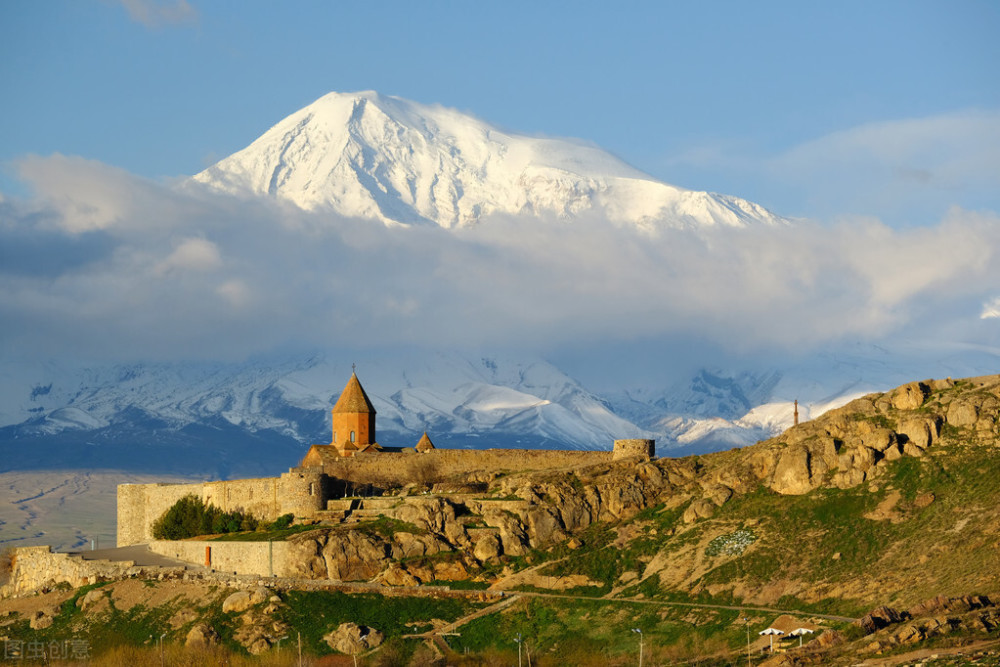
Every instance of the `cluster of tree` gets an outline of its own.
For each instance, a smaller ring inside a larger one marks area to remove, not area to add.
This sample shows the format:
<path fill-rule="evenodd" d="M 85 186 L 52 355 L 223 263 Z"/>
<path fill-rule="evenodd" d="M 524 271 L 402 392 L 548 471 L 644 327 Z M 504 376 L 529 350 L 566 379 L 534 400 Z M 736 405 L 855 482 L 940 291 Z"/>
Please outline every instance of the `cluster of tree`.
<path fill-rule="evenodd" d="M 153 524 L 153 535 L 156 539 L 175 540 L 210 534 L 218 534 L 257 530 L 262 523 L 252 515 L 239 511 L 225 512 L 211 504 L 207 505 L 195 495 L 189 495 L 180 499 Z"/>

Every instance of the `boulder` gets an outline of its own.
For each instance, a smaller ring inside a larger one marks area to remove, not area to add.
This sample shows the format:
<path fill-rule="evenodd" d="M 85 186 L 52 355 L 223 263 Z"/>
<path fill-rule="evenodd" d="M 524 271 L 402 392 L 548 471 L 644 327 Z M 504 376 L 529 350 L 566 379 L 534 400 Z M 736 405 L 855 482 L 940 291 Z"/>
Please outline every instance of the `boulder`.
<path fill-rule="evenodd" d="M 734 493 L 732 489 L 723 485 L 716 485 L 708 489 L 708 496 L 712 501 L 715 504 L 720 507 L 730 500 Z"/>
<path fill-rule="evenodd" d="M 683 523 L 692 523 L 700 519 L 707 518 L 711 518 L 714 514 L 716 506 L 712 501 L 702 498 L 691 503 L 682 516 Z"/>
<path fill-rule="evenodd" d="M 107 597 L 107 592 L 103 589 L 93 589 L 85 595 L 77 600 L 77 605 L 81 610 L 86 611 L 92 608 Z"/>
<path fill-rule="evenodd" d="M 383 641 L 383 635 L 377 630 L 356 624 L 352 622 L 342 624 L 322 638 L 330 647 L 341 653 L 353 655 L 365 652 L 379 646 Z"/>
<path fill-rule="evenodd" d="M 858 621 L 856 623 L 869 634 L 888 626 L 899 622 L 906 619 L 906 615 L 892 608 L 885 606 L 879 606 L 871 611 Z"/>
<path fill-rule="evenodd" d="M 486 510 L 483 515 L 483 520 L 487 525 L 498 529 L 503 551 L 506 555 L 515 556 L 525 555 L 527 551 L 527 534 L 521 521 L 517 516 L 501 510 Z"/>
<path fill-rule="evenodd" d="M 813 489 L 809 450 L 801 444 L 787 448 L 782 453 L 775 468 L 773 477 L 770 483 L 770 488 L 778 493 L 785 495 L 802 495 Z"/>
<path fill-rule="evenodd" d="M 916 625 L 908 624 L 903 627 L 893 635 L 893 639 L 900 644 L 911 643 L 916 643 L 924 639 L 925 634 L 922 628 Z"/>
<path fill-rule="evenodd" d="M 186 636 L 185 643 L 185 647 L 192 648 L 205 648 L 217 644 L 219 640 L 219 636 L 212 626 L 205 623 L 199 623 L 192 627 Z"/>
<path fill-rule="evenodd" d="M 474 557 L 481 562 L 490 562 L 498 558 L 501 552 L 501 544 L 497 535 L 492 533 L 482 535 L 477 539 L 473 553 Z"/>
<path fill-rule="evenodd" d="M 407 498 L 403 504 L 386 513 L 395 519 L 412 524 L 423 530 L 428 530 L 435 533 L 443 534 L 449 524 L 455 525 L 455 509 L 450 503 L 440 498 Z"/>
<path fill-rule="evenodd" d="M 331 534 L 322 552 L 326 564 L 327 578 L 343 581 L 357 581 L 370 580 L 378 574 L 389 561 L 389 546 L 380 537 L 357 530 L 339 531 Z"/>
<path fill-rule="evenodd" d="M 52 626 L 54 622 L 54 611 L 49 609 L 34 611 L 29 618 L 29 627 L 34 630 L 41 630 L 46 629 Z"/>
<path fill-rule="evenodd" d="M 528 541 L 531 546 L 538 547 L 555 542 L 564 540 L 567 536 L 560 523 L 554 511 L 548 507 L 542 506 L 540 507 L 533 507 L 527 512 L 526 523 Z"/>
<path fill-rule="evenodd" d="M 246 591 L 238 591 L 228 596 L 223 603 L 222 609 L 223 613 L 241 613 L 253 606 L 250 593 Z"/>
<path fill-rule="evenodd" d="M 417 586 L 422 582 L 406 569 L 396 564 L 391 564 L 379 577 L 380 581 L 386 585 L 391 586 Z"/>
<path fill-rule="evenodd" d="M 404 532 L 395 532 L 392 536 L 392 558 L 401 559 L 434 555 L 442 551 L 450 550 L 449 546 L 436 536 L 429 534 L 415 534 Z"/>
<path fill-rule="evenodd" d="M 930 386 L 924 382 L 911 382 L 896 389 L 889 393 L 888 397 L 891 402 L 892 407 L 898 410 L 914 410 L 918 408 L 923 404 L 930 392 Z"/>
<path fill-rule="evenodd" d="M 895 432 L 890 429 L 882 427 L 872 428 L 861 434 L 861 444 L 866 447 L 874 451 L 883 452 L 896 444 L 897 440 Z"/>
<path fill-rule="evenodd" d="M 905 436 L 905 441 L 921 449 L 925 449 L 931 446 L 938 435 L 940 427 L 939 420 L 919 417 L 908 417 L 901 420 L 898 427 L 898 434 Z"/>
<path fill-rule="evenodd" d="M 960 401 L 950 403 L 946 419 L 948 424 L 957 427 L 966 427 L 975 425 L 978 420 L 978 407 L 970 402 Z"/>
<path fill-rule="evenodd" d="M 434 575 L 434 579 L 440 581 L 465 581 L 470 578 L 469 573 L 464 564 L 460 561 L 450 560 L 435 563 L 433 569 Z"/>

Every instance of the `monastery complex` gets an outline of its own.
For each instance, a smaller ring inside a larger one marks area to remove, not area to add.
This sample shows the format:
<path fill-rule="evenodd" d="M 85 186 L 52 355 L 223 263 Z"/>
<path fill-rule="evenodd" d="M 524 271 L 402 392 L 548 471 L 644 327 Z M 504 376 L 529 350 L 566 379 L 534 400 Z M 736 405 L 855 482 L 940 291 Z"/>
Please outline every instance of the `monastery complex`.
<path fill-rule="evenodd" d="M 615 440 L 613 451 L 494 449 L 482 450 L 436 448 L 426 433 L 411 447 L 384 447 L 377 442 L 376 411 L 354 372 L 332 410 L 331 443 L 311 446 L 297 467 L 278 477 L 183 484 L 125 484 L 118 486 L 117 543 L 119 547 L 153 542 L 152 525 L 178 500 L 190 494 L 227 512 L 241 510 L 268 522 L 291 513 L 297 522 L 341 523 L 364 502 L 354 497 L 368 496 L 372 505 L 375 498 L 390 496 L 404 498 L 417 490 L 446 491 L 456 478 L 467 488 L 478 483 L 486 484 L 503 473 L 571 469 L 628 458 L 646 462 L 654 456 L 654 441 L 642 439 Z"/>

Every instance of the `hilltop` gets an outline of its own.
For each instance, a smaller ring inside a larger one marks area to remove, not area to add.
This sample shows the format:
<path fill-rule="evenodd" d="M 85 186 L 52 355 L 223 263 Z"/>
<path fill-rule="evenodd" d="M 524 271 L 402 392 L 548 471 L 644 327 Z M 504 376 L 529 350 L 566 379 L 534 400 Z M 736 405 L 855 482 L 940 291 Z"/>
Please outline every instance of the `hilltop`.
<path fill-rule="evenodd" d="M 279 536 L 301 555 L 299 577 L 268 582 L 257 577 L 214 581 L 251 590 L 263 583 L 271 589 L 245 614 L 221 611 L 232 589 L 203 588 L 187 602 L 170 596 L 171 577 L 153 587 L 164 587 L 164 611 L 139 610 L 136 617 L 177 644 L 198 626 L 218 644 L 271 652 L 276 642 L 263 628 L 271 622 L 278 632 L 308 631 L 310 652 L 332 651 L 322 638 L 347 617 L 331 610 L 350 599 L 323 592 L 336 579 L 339 590 L 381 592 L 393 597 L 368 599 L 368 610 L 347 613 L 385 633 L 393 648 L 368 654 L 369 664 L 428 664 L 434 657 L 415 648 L 418 640 L 446 641 L 453 650 L 468 650 L 486 665 L 491 651 L 511 651 L 509 637 L 524 633 L 539 664 L 572 655 L 577 663 L 621 664 L 636 650 L 630 628 L 641 628 L 652 647 L 647 659 L 671 662 L 695 657 L 707 664 L 733 664 L 746 649 L 749 631 L 787 622 L 817 628 L 800 652 L 792 641 L 773 664 L 856 664 L 861 656 L 888 661 L 923 648 L 943 657 L 953 650 L 997 654 L 1000 532 L 1000 376 L 912 382 L 885 393 L 870 394 L 753 446 L 683 459 L 625 460 L 569 470 L 441 477 L 428 470 L 423 479 L 391 489 L 351 522 L 299 526 L 300 532 Z M 47 601 L 51 619 L 87 628 L 61 600 L 81 601 L 84 591 Z M 25 601 L 7 601 L 0 608 L 20 610 L 4 623 L 16 636 L 30 611 Z M 428 595 L 451 608 L 399 610 L 414 595 Z M 422 625 L 413 641 L 384 619 L 386 615 Z M 752 650 L 756 655 L 768 642 L 754 636 Z M 127 594 L 112 583 L 111 601 Z M 311 620 L 298 616 L 303 608 L 317 611 Z"/>

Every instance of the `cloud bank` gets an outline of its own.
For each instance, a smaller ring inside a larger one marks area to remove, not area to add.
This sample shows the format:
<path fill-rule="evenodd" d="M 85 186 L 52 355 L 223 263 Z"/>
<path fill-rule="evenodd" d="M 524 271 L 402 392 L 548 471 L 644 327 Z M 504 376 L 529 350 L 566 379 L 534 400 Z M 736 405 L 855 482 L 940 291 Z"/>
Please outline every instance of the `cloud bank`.
<path fill-rule="evenodd" d="M 838 340 L 870 340 L 969 321 L 982 322 L 1000 284 L 1000 222 L 996 215 L 955 209 L 936 225 L 896 230 L 869 218 L 828 225 L 802 222 L 786 227 L 665 232 L 654 237 L 595 218 L 576 221 L 494 218 L 471 228 L 450 231 L 432 227 L 388 228 L 378 223 L 305 212 L 265 200 L 244 200 L 150 182 L 97 162 L 57 155 L 23 159 L 19 174 L 37 192 L 34 201 L 0 200 L 0 347 L 5 355 L 132 359 L 235 358 L 288 345 L 358 347 L 415 345 L 437 347 L 516 346 L 544 351 L 566 346 L 685 336 L 744 353 L 781 350 L 804 351 Z"/>

